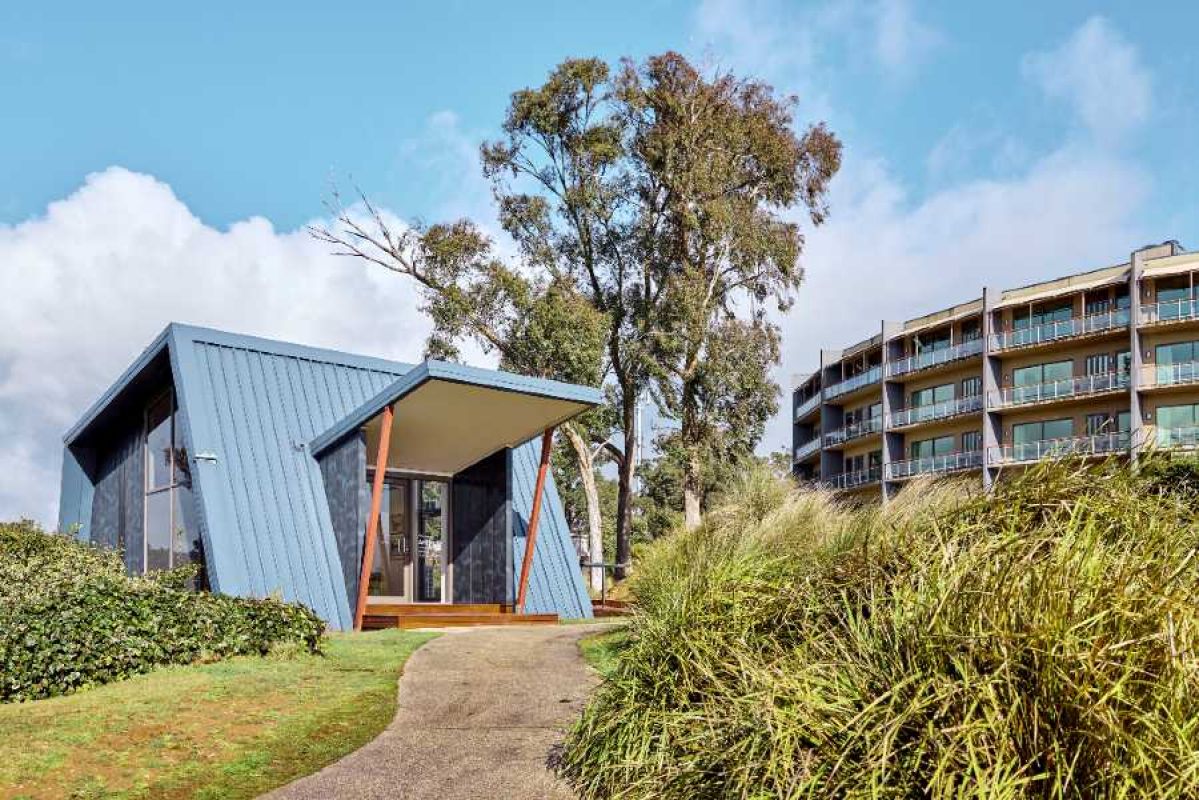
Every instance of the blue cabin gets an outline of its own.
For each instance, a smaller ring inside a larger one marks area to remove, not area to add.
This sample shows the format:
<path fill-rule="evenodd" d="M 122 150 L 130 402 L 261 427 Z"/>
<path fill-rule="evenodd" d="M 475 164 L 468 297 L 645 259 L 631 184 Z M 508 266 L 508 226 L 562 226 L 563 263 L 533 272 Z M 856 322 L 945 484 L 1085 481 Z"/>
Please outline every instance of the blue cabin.
<path fill-rule="evenodd" d="M 173 323 L 167 327 L 65 435 L 58 527 L 97 545 L 119 549 L 131 574 L 200 563 L 203 585 L 212 591 L 251 597 L 277 596 L 307 605 L 337 630 L 353 627 L 361 595 L 367 607 L 464 606 L 511 609 L 517 600 L 540 463 L 542 434 L 599 403 L 602 395 L 593 388 L 434 361 L 413 365 Z M 591 605 L 551 474 L 544 483 L 523 612 L 573 618 L 591 617 Z M 372 502 L 380 509 L 372 522 Z"/>

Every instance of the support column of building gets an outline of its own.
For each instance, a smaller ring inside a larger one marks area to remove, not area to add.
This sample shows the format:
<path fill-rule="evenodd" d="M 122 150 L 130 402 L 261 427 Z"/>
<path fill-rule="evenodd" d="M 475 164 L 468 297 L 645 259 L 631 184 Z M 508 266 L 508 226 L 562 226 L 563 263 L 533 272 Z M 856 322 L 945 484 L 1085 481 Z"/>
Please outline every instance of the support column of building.
<path fill-rule="evenodd" d="M 835 350 L 821 350 L 821 418 L 819 435 L 820 439 L 820 459 L 821 481 L 826 482 L 842 472 L 844 464 L 843 452 L 826 450 L 825 445 L 825 436 L 843 425 L 843 410 L 841 406 L 831 404 L 827 395 L 826 387 L 832 382 L 840 381 L 840 364 L 843 351 Z"/>
<path fill-rule="evenodd" d="M 881 495 L 883 503 L 887 503 L 899 487 L 888 480 L 890 462 L 902 459 L 902 434 L 891 433 L 891 414 L 902 407 L 903 384 L 891 380 L 889 376 L 889 365 L 895 360 L 903 356 L 900 348 L 902 343 L 898 338 L 902 330 L 902 324 L 883 321 L 881 327 L 881 376 L 882 428 L 881 438 L 882 464 Z"/>
<path fill-rule="evenodd" d="M 1129 336 L 1130 355 L 1129 398 L 1130 422 L 1130 457 L 1134 465 L 1147 443 L 1145 422 L 1140 393 L 1143 382 L 1144 353 L 1140 329 L 1143 319 L 1142 304 L 1146 299 L 1143 294 L 1143 251 L 1136 251 L 1130 255 L 1129 284 L 1130 313 Z"/>
<path fill-rule="evenodd" d="M 997 475 L 1000 466 L 996 458 L 996 451 L 1002 441 L 1002 420 L 998 406 L 1002 369 L 996 346 L 995 337 L 998 332 L 995 317 L 995 304 L 1001 296 L 1001 291 L 984 286 L 982 315 L 983 351 L 982 357 L 983 423 L 982 429 L 983 459 L 982 477 L 984 489 L 990 490 Z"/>

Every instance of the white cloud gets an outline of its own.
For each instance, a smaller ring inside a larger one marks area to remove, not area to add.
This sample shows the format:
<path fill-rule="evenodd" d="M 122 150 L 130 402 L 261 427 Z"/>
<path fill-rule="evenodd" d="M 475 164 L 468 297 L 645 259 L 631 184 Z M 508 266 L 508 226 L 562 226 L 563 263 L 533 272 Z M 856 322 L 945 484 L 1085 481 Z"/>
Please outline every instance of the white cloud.
<path fill-rule="evenodd" d="M 916 18 L 907 0 L 881 0 L 866 9 L 874 30 L 874 55 L 880 67 L 892 74 L 908 75 L 924 61 L 941 41 L 940 34 Z"/>
<path fill-rule="evenodd" d="M 420 359 L 428 326 L 418 310 L 418 295 L 407 280 L 353 259 L 334 257 L 303 230 L 278 232 L 262 217 L 238 222 L 223 232 L 202 223 L 162 181 L 116 167 L 89 176 L 78 191 L 50 206 L 44 215 L 13 226 L 0 226 L 0 484 L 0 520 L 27 515 L 51 524 L 55 520 L 63 432 L 170 320 L 407 360 Z"/>
<path fill-rule="evenodd" d="M 1025 75 L 1035 81 L 1051 99 L 1067 101 L 1089 133 L 1102 143 L 1112 143 L 1143 124 L 1152 110 L 1152 81 L 1135 48 L 1104 17 L 1092 17 L 1083 24 L 1057 49 L 1027 55 L 1022 66 Z"/>

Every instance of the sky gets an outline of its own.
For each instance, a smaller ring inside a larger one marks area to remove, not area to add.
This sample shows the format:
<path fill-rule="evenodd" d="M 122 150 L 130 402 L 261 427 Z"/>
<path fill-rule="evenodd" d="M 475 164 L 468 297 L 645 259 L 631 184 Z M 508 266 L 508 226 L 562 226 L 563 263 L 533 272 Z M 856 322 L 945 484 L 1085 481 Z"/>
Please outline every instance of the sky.
<path fill-rule="evenodd" d="M 815 369 L 820 348 L 844 347 L 878 332 L 880 319 L 900 321 L 980 295 L 982 285 L 1007 287 L 1119 262 L 1140 245 L 1172 239 L 1199 249 L 1199 53 L 1193 46 L 1199 3 L 919 3 L 891 0 L 538 3 L 258 3 L 113 3 L 0 4 L 0 445 L 0 516 L 55 521 L 63 432 L 169 321 L 175 320 L 406 360 L 419 359 L 427 329 L 413 287 L 377 268 L 333 256 L 304 229 L 326 218 L 329 186 L 358 184 L 395 219 L 431 221 L 468 216 L 494 228 L 494 210 L 477 161 L 478 143 L 496 135 L 511 91 L 537 84 L 564 57 L 639 58 L 673 48 L 710 69 L 757 77 L 798 98 L 797 127 L 824 120 L 844 143 L 843 167 L 831 185 L 828 223 L 805 231 L 805 282 L 782 326 L 781 413 L 768 427 L 762 451 L 788 447 L 787 395 L 795 377 Z"/>

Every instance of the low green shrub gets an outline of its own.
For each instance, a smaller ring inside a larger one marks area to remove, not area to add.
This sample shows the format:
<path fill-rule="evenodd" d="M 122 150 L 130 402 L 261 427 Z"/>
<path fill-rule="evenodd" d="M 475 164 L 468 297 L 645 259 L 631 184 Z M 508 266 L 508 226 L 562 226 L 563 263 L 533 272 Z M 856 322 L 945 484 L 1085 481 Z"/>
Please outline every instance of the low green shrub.
<path fill-rule="evenodd" d="M 1043 465 L 985 495 L 962 483 L 914 483 L 887 507 L 848 508 L 825 493 L 800 491 L 762 474 L 751 474 L 696 531 L 674 533 L 652 545 L 631 580 L 638 606 L 615 666 L 567 738 L 560 769 L 585 798 L 1036 798 L 1197 797 L 1199 791 L 1199 511 L 1189 491 L 1151 468 L 1137 474 L 1117 463 Z"/>
<path fill-rule="evenodd" d="M 271 599 L 253 600 L 185 590 L 192 573 L 187 569 L 144 577 L 128 577 L 117 554 L 98 550 L 67 536 L 45 533 L 32 523 L 0 524 L 0 702 L 43 698 L 117 680 L 167 664 L 182 664 L 246 654 L 266 654 L 279 644 L 293 643 L 316 653 L 324 630 L 323 622 L 308 608 Z"/>

